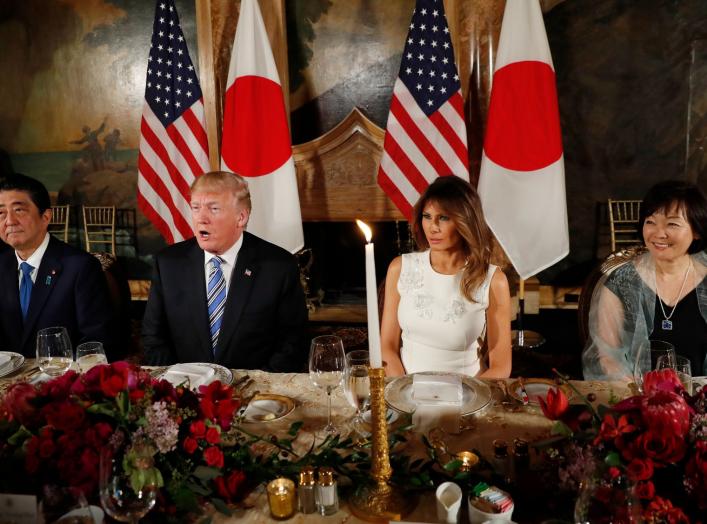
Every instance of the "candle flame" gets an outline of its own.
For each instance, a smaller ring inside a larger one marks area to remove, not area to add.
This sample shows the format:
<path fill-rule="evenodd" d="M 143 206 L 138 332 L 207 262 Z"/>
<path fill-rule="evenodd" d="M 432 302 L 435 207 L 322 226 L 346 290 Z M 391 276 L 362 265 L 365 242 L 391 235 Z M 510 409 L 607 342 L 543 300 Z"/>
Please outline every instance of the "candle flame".
<path fill-rule="evenodd" d="M 372 238 L 372 230 L 367 224 L 362 221 L 358 219 L 356 219 L 356 223 L 363 233 L 366 239 L 367 243 L 370 243 Z"/>

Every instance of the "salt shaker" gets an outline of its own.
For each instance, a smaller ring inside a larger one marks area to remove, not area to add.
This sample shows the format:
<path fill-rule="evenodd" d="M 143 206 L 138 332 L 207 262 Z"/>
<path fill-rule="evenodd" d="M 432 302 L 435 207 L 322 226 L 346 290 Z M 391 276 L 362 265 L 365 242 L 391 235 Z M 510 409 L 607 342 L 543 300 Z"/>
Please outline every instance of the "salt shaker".
<path fill-rule="evenodd" d="M 315 473 L 314 468 L 307 466 L 300 471 L 298 489 L 299 511 L 305 514 L 315 513 L 317 509 L 315 498 Z"/>
<path fill-rule="evenodd" d="M 328 467 L 321 467 L 318 471 L 318 476 L 316 490 L 316 502 L 317 508 L 320 514 L 326 516 L 338 512 L 339 504 L 337 490 L 337 483 L 334 477 L 334 472 L 332 468 Z"/>

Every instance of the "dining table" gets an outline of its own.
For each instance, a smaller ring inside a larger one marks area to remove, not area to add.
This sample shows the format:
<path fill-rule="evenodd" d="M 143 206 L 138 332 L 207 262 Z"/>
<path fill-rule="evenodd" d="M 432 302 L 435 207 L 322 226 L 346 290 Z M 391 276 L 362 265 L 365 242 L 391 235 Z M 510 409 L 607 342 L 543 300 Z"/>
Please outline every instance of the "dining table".
<path fill-rule="evenodd" d="M 418 458 L 425 458 L 426 450 L 420 437 L 434 431 L 436 440 L 442 439 L 447 452 L 453 455 L 462 451 L 476 450 L 485 458 L 493 457 L 493 440 L 502 439 L 511 444 L 515 439 L 522 439 L 530 443 L 549 436 L 553 422 L 545 417 L 535 402 L 525 405 L 517 397 L 508 385 L 517 384 L 516 378 L 482 381 L 491 391 L 491 399 L 482 409 L 461 418 L 458 430 L 428 428 L 422 433 L 412 429 L 412 435 L 403 448 L 394 448 L 390 453 L 403 453 Z M 327 395 L 324 389 L 316 387 L 307 373 L 273 373 L 257 370 L 231 370 L 233 381 L 246 386 L 241 394 L 248 396 L 273 394 L 293 399 L 293 408 L 286 415 L 275 419 L 244 422 L 244 428 L 252 434 L 285 436 L 292 423 L 302 421 L 302 426 L 293 445 L 295 452 L 305 450 L 323 439 L 321 428 L 326 424 L 327 408 Z M 213 516 L 214 523 L 258 523 L 278 522 L 270 514 L 265 487 L 261 485 L 248 496 L 243 507 L 236 508 L 230 517 L 216 512 Z M 570 381 L 575 390 L 574 401 L 580 401 L 577 392 L 585 398 L 589 395 L 593 402 L 607 404 L 611 396 L 621 398 L 630 395 L 628 385 L 619 382 L 585 381 Z M 352 422 L 356 411 L 348 401 L 342 387 L 337 387 L 332 394 L 332 420 L 343 437 L 358 435 Z M 364 522 L 352 514 L 344 498 L 337 513 L 328 516 L 296 513 L 287 522 L 357 523 Z M 404 519 L 408 522 L 438 522 L 434 491 L 430 490 L 421 494 L 414 510 Z M 24 381 L 35 381 L 42 378 L 33 359 L 27 359 L 21 369 L 0 379 L 0 396 L 13 383 Z M 527 522 L 521 518 L 525 508 L 515 507 L 520 522 Z M 549 519 L 558 516 L 549 514 L 542 517 Z M 531 521 L 542 522 L 534 517 Z"/>

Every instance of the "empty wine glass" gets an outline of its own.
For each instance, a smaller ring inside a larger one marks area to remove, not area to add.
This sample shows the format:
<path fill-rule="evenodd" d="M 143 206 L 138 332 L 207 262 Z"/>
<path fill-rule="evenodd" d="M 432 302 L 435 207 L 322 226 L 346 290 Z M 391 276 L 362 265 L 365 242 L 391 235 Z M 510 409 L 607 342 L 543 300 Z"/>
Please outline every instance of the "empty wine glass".
<path fill-rule="evenodd" d="M 678 355 L 674 357 L 668 355 L 664 355 L 659 358 L 655 369 L 674 369 L 685 390 L 690 394 L 692 393 L 692 380 L 691 363 L 688 358 Z"/>
<path fill-rule="evenodd" d="M 96 365 L 108 363 L 107 357 L 102 342 L 84 342 L 76 347 L 76 361 L 81 372 L 84 373 Z"/>
<path fill-rule="evenodd" d="M 349 352 L 346 356 L 346 369 L 344 383 L 344 389 L 349 403 L 356 409 L 356 413 L 353 423 L 355 427 L 360 427 L 363 421 L 362 416 L 362 412 L 366 410 L 368 406 L 370 395 L 370 382 L 368 371 L 370 367 L 369 352 L 365 350 L 357 350 Z"/>
<path fill-rule="evenodd" d="M 676 355 L 675 348 L 671 343 L 658 340 L 648 340 L 639 347 L 634 366 L 634 381 L 640 391 L 643 392 L 643 377 L 648 372 L 656 369 L 658 360 L 662 355 L 674 362 Z"/>
<path fill-rule="evenodd" d="M 311 345 L 309 359 L 309 365 L 310 379 L 315 386 L 326 390 L 328 402 L 327 421 L 324 431 L 331 434 L 335 433 L 336 429 L 331 420 L 331 394 L 342 382 L 346 365 L 346 360 L 342 341 L 340 337 L 331 335 L 326 335 L 313 338 Z"/>
<path fill-rule="evenodd" d="M 151 473 L 154 464 L 152 455 L 144 450 L 139 446 L 132 446 L 124 440 L 123 436 L 103 448 L 100 455 L 99 476 L 100 502 L 103 508 L 110 517 L 121 522 L 136 523 L 150 511 L 156 503 L 157 487 L 153 481 L 156 477 Z M 142 479 L 137 486 L 132 485 L 136 477 Z"/>
<path fill-rule="evenodd" d="M 50 327 L 39 330 L 37 334 L 36 349 L 37 364 L 40 370 L 47 375 L 54 377 L 62 375 L 71 367 L 73 360 L 73 356 L 71 344 L 66 328 L 62 327 Z"/>

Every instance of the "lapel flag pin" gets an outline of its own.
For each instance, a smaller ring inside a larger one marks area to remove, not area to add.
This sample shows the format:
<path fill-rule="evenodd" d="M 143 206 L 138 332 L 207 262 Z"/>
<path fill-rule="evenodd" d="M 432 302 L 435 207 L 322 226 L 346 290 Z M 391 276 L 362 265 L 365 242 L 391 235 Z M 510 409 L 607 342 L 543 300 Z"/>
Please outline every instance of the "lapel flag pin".
<path fill-rule="evenodd" d="M 250 277 L 252 273 L 250 269 L 245 269 L 244 273 L 245 275 L 246 276 Z"/>
<path fill-rule="evenodd" d="M 51 270 L 50 275 L 46 277 L 45 281 L 45 285 L 51 285 L 52 279 L 52 277 L 56 274 L 56 270 Z"/>

